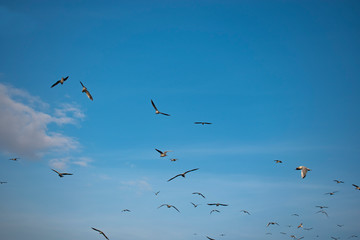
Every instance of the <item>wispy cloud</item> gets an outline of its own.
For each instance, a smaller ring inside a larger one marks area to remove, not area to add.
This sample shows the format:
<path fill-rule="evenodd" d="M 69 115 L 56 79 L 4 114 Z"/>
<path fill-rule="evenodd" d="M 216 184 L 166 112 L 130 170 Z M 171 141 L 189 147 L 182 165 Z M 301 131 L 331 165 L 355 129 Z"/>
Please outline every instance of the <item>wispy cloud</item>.
<path fill-rule="evenodd" d="M 23 90 L 6 85 L 0 83 L 0 150 L 6 153 L 19 155 L 31 158 L 38 158 L 51 149 L 57 149 L 62 151 L 66 151 L 76 149 L 79 145 L 78 141 L 73 138 L 60 133 L 48 130 L 48 125 L 54 123 L 58 125 L 67 124 L 75 124 L 77 119 L 84 119 L 84 114 L 74 106 L 67 104 L 56 110 L 54 115 L 47 114 L 43 110 L 48 107 L 48 104 L 43 102 L 39 97 L 34 96 Z M 71 112 L 71 116 L 67 115 Z"/>
<path fill-rule="evenodd" d="M 120 182 L 121 186 L 120 188 L 122 189 L 133 190 L 140 194 L 143 192 L 147 191 L 151 191 L 152 189 L 151 185 L 149 183 L 146 179 L 137 179 L 139 180 L 134 180 L 122 181 Z"/>
<path fill-rule="evenodd" d="M 90 158 L 86 157 L 79 157 L 75 158 L 69 157 L 64 157 L 62 158 L 54 158 L 50 160 L 49 161 L 49 165 L 53 168 L 63 170 L 67 168 L 71 165 L 76 165 L 84 167 L 87 167 L 91 161 L 92 162 L 94 161 Z"/>

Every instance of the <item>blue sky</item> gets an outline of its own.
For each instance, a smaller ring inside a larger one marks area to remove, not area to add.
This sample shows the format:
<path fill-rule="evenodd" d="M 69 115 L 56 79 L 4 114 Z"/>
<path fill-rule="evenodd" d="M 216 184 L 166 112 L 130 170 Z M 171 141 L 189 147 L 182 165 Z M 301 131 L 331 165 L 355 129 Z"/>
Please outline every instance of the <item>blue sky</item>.
<path fill-rule="evenodd" d="M 332 236 L 344 239 L 354 234 L 360 235 L 359 193 L 351 184 L 360 185 L 359 168 L 360 99 L 359 90 L 360 34 L 360 4 L 356 1 L 91 1 L 0 1 L 0 176 L 0 180 L 9 182 L 0 186 L 0 238 L 9 240 L 32 239 L 104 239 L 90 227 L 102 229 L 110 239 L 203 239 L 207 236 L 217 239 L 290 239 L 290 234 L 298 237 L 328 239 Z M 222 202 L 230 205 L 210 215 L 210 202 Z M 166 182 L 172 176 L 194 168 L 201 168 L 185 177 Z M 302 165 L 312 170 L 304 180 L 295 168 Z M 82 91 L 79 81 L 83 82 L 95 99 L 91 102 Z M 50 168 L 75 174 L 60 179 Z M 151 105 L 151 98 L 160 110 L 172 116 L 156 115 Z M 317 212 L 316 205 L 326 205 L 329 218 Z M 65 75 L 70 77 L 64 84 L 49 88 L 54 83 Z M 164 203 L 174 204 L 180 211 L 157 207 Z M 173 151 L 161 159 L 155 148 Z M 195 120 L 213 122 L 208 126 L 194 125 Z M 197 191 L 204 193 L 206 200 L 190 193 Z M 310 231 L 295 228 L 302 222 Z M 278 222 L 280 226 L 265 226 L 270 221 Z M 273 159 L 283 159 L 283 164 L 274 164 Z M 344 180 L 345 184 L 335 184 L 334 179 Z M 18 162 L 8 161 L 11 157 L 20 157 Z M 242 209 L 249 210 L 250 216 L 240 213 Z M 333 196 L 324 194 L 332 191 L 340 191 Z M 202 204 L 194 209 L 190 202 Z M 170 162 L 170 158 L 178 158 L 178 162 Z M 120 212 L 127 207 L 131 213 Z"/>

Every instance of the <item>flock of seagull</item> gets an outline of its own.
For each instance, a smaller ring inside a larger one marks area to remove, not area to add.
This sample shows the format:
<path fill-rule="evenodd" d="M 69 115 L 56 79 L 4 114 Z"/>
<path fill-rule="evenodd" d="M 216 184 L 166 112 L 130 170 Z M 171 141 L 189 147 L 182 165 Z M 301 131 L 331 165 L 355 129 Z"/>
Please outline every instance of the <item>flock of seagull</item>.
<path fill-rule="evenodd" d="M 184 178 L 189 173 L 199 170 L 199 168 L 194 168 L 178 174 L 171 178 L 166 181 L 169 182 L 181 176 Z M 304 179 L 309 171 L 312 170 L 304 166 L 300 166 L 294 169 L 301 171 L 301 178 Z M 93 97 L 81 81 L 80 82 L 82 89 L 82 93 L 85 93 L 89 99 L 93 101 Z M 155 104 L 153 100 L 150 101 L 155 111 L 155 114 L 160 114 L 166 116 L 171 116 L 169 114 L 159 111 Z M 61 178 L 67 176 L 74 175 L 72 173 L 60 172 L 54 169 L 50 169 L 53 171 Z M 328 218 L 328 213 L 324 209 L 329 208 L 326 206 L 316 206 L 314 207 L 321 209 L 315 213 L 320 213 L 326 215 Z M 61 86 L 69 77 L 70 76 L 63 77 L 52 85 L 51 88 L 56 87 L 60 82 Z M 167 204 L 161 204 L 158 209 L 163 207 L 172 208 L 180 213 L 180 211 L 175 205 Z M 166 154 L 173 151 L 170 150 L 162 151 L 155 148 L 155 149 L 160 155 L 160 157 L 164 157 L 169 156 Z M 110 240 L 105 233 L 97 228 L 91 227 L 91 229 L 101 234 L 105 239 Z M 217 207 L 221 206 L 225 207 L 229 204 L 219 203 L 207 203 L 208 206 L 213 206 Z M 301 229 L 309 231 L 314 228 L 304 228 L 303 223 L 301 223 L 296 227 Z M 208 122 L 194 122 L 194 124 L 203 125 L 209 125 L 213 123 Z M 267 223 L 266 227 L 273 225 L 280 225 L 276 222 L 271 221 Z M 198 192 L 194 192 L 191 194 L 198 195 L 204 199 L 206 198 L 202 193 Z M 294 235 L 289 235 L 292 239 L 299 240 L 305 237 L 299 237 L 299 238 Z M 245 210 L 240 210 L 243 214 L 251 215 L 249 211 Z M 220 213 L 220 210 L 216 209 L 211 209 L 210 214 L 215 212 Z M 324 193 L 331 196 L 337 193 L 338 191 Z M 275 164 L 281 164 L 284 162 L 281 160 L 274 160 Z M 351 184 L 356 190 L 360 190 L 359 186 L 355 184 Z M 333 180 L 338 184 L 343 184 L 344 182 L 340 180 Z M 194 208 L 196 208 L 201 204 L 196 204 L 190 201 Z M 8 160 L 14 161 L 18 161 L 19 157 L 15 157 Z M 123 209 L 122 212 L 132 212 L 128 209 Z M 347 238 L 357 238 L 357 235 L 352 235 Z M 178 160 L 175 158 L 171 158 L 170 161 L 174 162 Z M 339 240 L 341 238 L 335 237 L 330 237 L 335 240 Z M 204 236 L 210 240 L 216 240 L 208 236 Z M 6 181 L 0 181 L 0 184 L 6 184 Z M 290 216 L 300 217 L 295 213 Z M 154 193 L 156 196 L 161 192 L 158 191 Z M 337 224 L 338 227 L 342 227 L 344 225 Z M 269 231 L 266 235 L 273 235 Z M 279 232 L 284 235 L 288 234 L 284 232 Z M 225 234 L 220 234 L 220 236 L 225 236 Z M 289 224 L 288 227 L 292 227 Z M 198 235 L 195 232 L 194 235 Z M 315 237 L 319 237 L 318 235 Z"/>

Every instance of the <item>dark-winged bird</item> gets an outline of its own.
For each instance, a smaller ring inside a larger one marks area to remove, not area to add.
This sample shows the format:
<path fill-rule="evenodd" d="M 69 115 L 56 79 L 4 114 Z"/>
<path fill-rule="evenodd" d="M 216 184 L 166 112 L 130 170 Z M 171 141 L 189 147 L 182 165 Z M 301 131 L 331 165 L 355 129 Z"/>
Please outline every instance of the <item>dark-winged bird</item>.
<path fill-rule="evenodd" d="M 196 194 L 203 197 L 204 199 L 205 197 L 202 193 L 198 192 L 194 192 L 191 194 Z"/>
<path fill-rule="evenodd" d="M 325 195 L 333 195 L 337 192 L 339 191 L 332 191 L 334 192 L 325 193 Z"/>
<path fill-rule="evenodd" d="M 215 209 L 213 210 L 211 210 L 210 213 L 211 215 L 213 212 L 217 212 L 220 213 L 220 211 Z"/>
<path fill-rule="evenodd" d="M 189 170 L 183 173 L 177 175 L 169 179 L 168 182 L 180 176 L 184 177 L 185 179 L 185 175 L 190 172 L 198 170 L 200 168 L 196 168 L 196 169 Z"/>
<path fill-rule="evenodd" d="M 357 185 L 353 184 L 351 185 L 355 187 L 355 189 L 360 190 L 360 187 Z"/>
<path fill-rule="evenodd" d="M 16 161 L 21 158 L 11 158 L 9 160 Z"/>
<path fill-rule="evenodd" d="M 228 206 L 228 204 L 216 203 L 209 203 L 206 205 L 214 206 L 218 206 L 216 207 L 221 206 Z"/>
<path fill-rule="evenodd" d="M 194 122 L 194 124 L 208 125 L 212 124 L 213 123 L 207 122 Z"/>
<path fill-rule="evenodd" d="M 240 212 L 243 212 L 249 215 L 251 214 L 247 211 L 245 210 L 240 210 Z"/>
<path fill-rule="evenodd" d="M 332 180 L 339 184 L 340 183 L 345 183 L 343 181 L 339 180 Z"/>
<path fill-rule="evenodd" d="M 101 234 L 108 240 L 110 239 L 105 235 L 105 233 L 100 230 L 99 230 L 95 228 L 91 227 L 92 229 L 98 232 L 100 233 L 98 234 Z"/>
<path fill-rule="evenodd" d="M 82 92 L 85 92 L 89 99 L 92 100 L 93 100 L 93 98 L 90 93 L 87 89 L 83 84 L 81 81 L 80 82 L 82 86 L 83 87 Z"/>
<path fill-rule="evenodd" d="M 166 206 L 167 208 L 171 208 L 171 207 L 175 209 L 176 211 L 180 212 L 175 206 L 167 204 L 163 204 L 161 205 L 157 208 L 162 208 L 160 207 Z"/>
<path fill-rule="evenodd" d="M 160 153 L 160 157 L 164 157 L 167 156 L 167 153 L 172 151 L 166 151 L 162 152 L 161 150 L 157 149 L 155 149 L 156 151 Z"/>
<path fill-rule="evenodd" d="M 159 111 L 155 105 L 152 99 L 151 102 L 153 107 L 154 107 L 156 115 L 157 114 L 162 114 L 166 116 L 170 116 L 170 115 Z"/>
<path fill-rule="evenodd" d="M 61 177 L 64 177 L 66 175 L 74 175 L 70 173 L 61 173 L 53 169 L 50 170 L 52 170 L 58 174 L 60 178 Z"/>
<path fill-rule="evenodd" d="M 269 222 L 266 227 L 268 227 L 270 225 L 280 225 L 278 223 L 274 222 Z"/>
<path fill-rule="evenodd" d="M 280 160 L 274 160 L 276 164 L 277 163 L 282 163 L 282 161 Z"/>
<path fill-rule="evenodd" d="M 206 238 L 208 238 L 210 240 L 214 240 L 216 239 L 206 236 Z"/>
<path fill-rule="evenodd" d="M 190 202 L 195 208 L 199 206 L 201 204 L 195 204 L 191 202 Z"/>
<path fill-rule="evenodd" d="M 6 184 L 8 182 L 0 182 L 0 184 Z"/>
<path fill-rule="evenodd" d="M 69 76 L 65 77 L 66 78 L 63 77 L 51 86 L 51 88 L 52 88 L 58 84 L 61 83 L 62 84 L 67 80 Z"/>

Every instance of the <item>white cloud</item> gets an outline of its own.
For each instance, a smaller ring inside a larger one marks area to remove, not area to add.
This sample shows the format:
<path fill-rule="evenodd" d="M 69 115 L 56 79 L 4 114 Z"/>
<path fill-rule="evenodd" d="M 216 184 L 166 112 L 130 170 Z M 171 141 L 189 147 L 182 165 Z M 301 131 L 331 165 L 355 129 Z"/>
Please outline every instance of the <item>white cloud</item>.
<path fill-rule="evenodd" d="M 84 167 L 86 167 L 90 164 L 89 163 L 93 161 L 91 158 L 85 157 L 72 158 L 70 157 L 64 157 L 62 158 L 56 158 L 52 159 L 49 161 L 49 165 L 53 168 L 60 169 L 58 170 L 63 170 L 67 168 L 71 165 L 76 165 Z"/>
<path fill-rule="evenodd" d="M 44 112 L 43 109 L 48 108 L 48 104 L 42 102 L 40 98 L 31 95 L 27 92 L 23 90 L 14 88 L 0 83 L 0 151 L 9 154 L 13 154 L 30 158 L 37 158 L 41 156 L 46 152 L 53 149 L 61 151 L 66 151 L 76 149 L 80 144 L 73 138 L 60 133 L 48 130 L 48 125 L 54 123 L 58 125 L 67 124 L 72 124 L 76 123 L 76 119 L 84 119 L 83 113 L 75 107 L 70 105 L 63 105 L 61 109 L 56 109 L 54 116 Z M 66 116 L 70 112 L 72 116 Z"/>
<path fill-rule="evenodd" d="M 138 193 L 140 193 L 146 191 L 151 191 L 152 189 L 151 185 L 150 185 L 146 179 L 141 179 L 139 180 L 133 180 L 125 181 L 121 181 L 121 189 L 125 189 L 134 190 Z"/>

